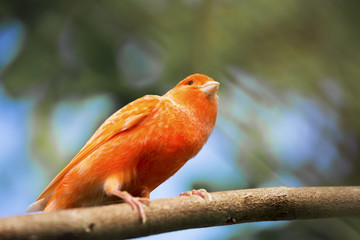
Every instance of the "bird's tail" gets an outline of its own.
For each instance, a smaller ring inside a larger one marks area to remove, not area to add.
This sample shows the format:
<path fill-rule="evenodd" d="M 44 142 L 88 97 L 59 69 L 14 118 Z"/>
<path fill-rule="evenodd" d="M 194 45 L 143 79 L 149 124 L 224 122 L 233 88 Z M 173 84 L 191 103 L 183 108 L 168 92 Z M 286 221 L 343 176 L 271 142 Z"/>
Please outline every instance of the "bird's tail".
<path fill-rule="evenodd" d="M 30 205 L 27 210 L 27 212 L 31 212 L 42 211 L 44 210 L 52 195 L 48 196 L 48 197 L 38 200 Z"/>

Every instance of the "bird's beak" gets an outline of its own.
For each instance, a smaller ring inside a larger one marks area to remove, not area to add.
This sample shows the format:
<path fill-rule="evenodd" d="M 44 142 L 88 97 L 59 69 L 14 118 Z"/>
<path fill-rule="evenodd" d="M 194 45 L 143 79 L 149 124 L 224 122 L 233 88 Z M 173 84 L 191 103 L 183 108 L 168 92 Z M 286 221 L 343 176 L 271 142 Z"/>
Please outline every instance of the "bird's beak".
<path fill-rule="evenodd" d="M 200 89 L 205 93 L 208 95 L 212 96 L 217 95 L 219 86 L 220 84 L 218 82 L 214 81 L 209 81 L 204 84 L 200 86 Z"/>

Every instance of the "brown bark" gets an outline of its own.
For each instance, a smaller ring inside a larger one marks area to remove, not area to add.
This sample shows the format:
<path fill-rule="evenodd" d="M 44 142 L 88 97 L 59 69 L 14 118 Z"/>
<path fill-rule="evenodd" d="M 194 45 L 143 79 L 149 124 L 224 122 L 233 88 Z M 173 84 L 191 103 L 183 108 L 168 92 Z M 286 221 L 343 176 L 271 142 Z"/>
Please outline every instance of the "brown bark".
<path fill-rule="evenodd" d="M 184 229 L 234 224 L 248 222 L 283 220 L 350 217 L 360 217 L 360 187 L 302 187 L 298 188 L 286 187 L 276 187 L 272 188 L 262 188 L 211 193 L 212 201 L 207 201 L 198 196 L 183 196 L 157 200 L 153 201 L 149 207 L 145 206 L 147 222 L 141 223 L 138 213 L 132 210 L 128 204 L 118 204 L 98 207 L 66 210 L 49 213 L 17 216 L 0 219 L 0 239 L 108 239 L 116 239 L 131 238 Z"/>

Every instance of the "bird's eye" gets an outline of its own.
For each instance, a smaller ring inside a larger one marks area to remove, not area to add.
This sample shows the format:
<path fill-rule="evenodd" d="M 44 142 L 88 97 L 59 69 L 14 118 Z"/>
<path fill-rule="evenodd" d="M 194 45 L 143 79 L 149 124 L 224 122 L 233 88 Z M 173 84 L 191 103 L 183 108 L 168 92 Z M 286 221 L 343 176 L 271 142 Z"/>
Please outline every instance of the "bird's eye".
<path fill-rule="evenodd" d="M 186 84 L 189 85 L 191 85 L 195 82 L 191 81 L 190 81 Z"/>

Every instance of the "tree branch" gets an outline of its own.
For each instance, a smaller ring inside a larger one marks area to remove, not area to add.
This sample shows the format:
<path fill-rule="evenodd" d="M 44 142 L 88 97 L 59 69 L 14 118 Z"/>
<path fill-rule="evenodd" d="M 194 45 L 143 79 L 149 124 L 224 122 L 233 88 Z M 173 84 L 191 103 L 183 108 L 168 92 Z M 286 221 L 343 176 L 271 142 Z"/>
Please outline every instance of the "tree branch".
<path fill-rule="evenodd" d="M 247 222 L 304 219 L 344 217 L 360 217 L 360 187 L 302 187 L 298 188 L 286 187 L 275 187 L 210 193 L 213 201 L 207 201 L 198 196 L 184 196 L 152 201 L 150 207 L 145 206 L 147 222 L 141 223 L 137 212 L 132 211 L 128 204 L 117 204 L 97 207 L 65 210 L 51 213 L 37 214 L 17 216 L 0 219 L 0 239 L 30 239 L 34 240 L 49 239 L 116 239 L 131 238 L 184 229 L 234 224 Z"/>

